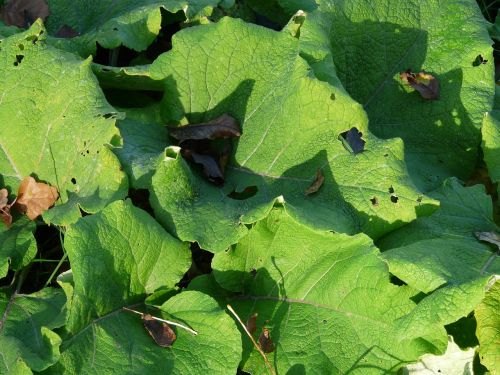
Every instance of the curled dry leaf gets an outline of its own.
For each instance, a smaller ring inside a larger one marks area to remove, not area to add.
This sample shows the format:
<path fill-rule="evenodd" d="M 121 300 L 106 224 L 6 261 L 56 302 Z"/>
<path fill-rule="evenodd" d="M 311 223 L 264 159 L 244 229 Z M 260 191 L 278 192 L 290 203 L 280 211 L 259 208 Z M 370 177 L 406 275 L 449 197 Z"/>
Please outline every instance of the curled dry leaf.
<path fill-rule="evenodd" d="M 12 217 L 10 214 L 10 209 L 12 205 L 13 204 L 8 204 L 8 193 L 7 189 L 3 188 L 1 189 L 0 190 L 0 216 L 2 220 L 7 227 L 11 227 L 10 226 L 12 222 Z"/>
<path fill-rule="evenodd" d="M 180 141 L 189 140 L 200 140 L 207 139 L 211 140 L 220 138 L 241 137 L 241 131 L 237 120 L 226 114 L 224 114 L 219 117 L 206 123 L 195 124 L 178 127 L 168 127 L 170 136 Z"/>
<path fill-rule="evenodd" d="M 475 234 L 478 239 L 478 240 L 487 242 L 491 243 L 495 245 L 500 249 L 500 236 L 498 233 L 494 232 L 475 232 Z"/>
<path fill-rule="evenodd" d="M 342 142 L 345 148 L 351 152 L 355 154 L 361 153 L 364 149 L 365 143 L 366 143 L 362 138 L 362 133 L 355 126 L 347 131 L 340 133 L 339 138 Z"/>
<path fill-rule="evenodd" d="M 166 322 L 160 321 L 156 319 L 150 314 L 143 314 L 142 319 L 145 327 L 148 332 L 157 344 L 162 347 L 171 347 L 173 343 L 176 339 L 176 335 L 175 333 Z"/>
<path fill-rule="evenodd" d="M 320 169 L 318 169 L 316 174 L 315 179 L 312 183 L 306 190 L 304 194 L 307 195 L 309 195 L 315 193 L 319 190 L 322 185 L 324 181 L 324 177 Z"/>
<path fill-rule="evenodd" d="M 412 73 L 410 69 L 406 71 L 399 74 L 403 82 L 407 84 L 420 93 L 423 98 L 429 100 L 435 100 L 439 99 L 440 88 L 439 85 L 439 81 L 433 76 L 424 72 Z"/>
<path fill-rule="evenodd" d="M 264 353 L 270 353 L 274 351 L 275 347 L 273 342 L 270 336 L 270 332 L 267 328 L 263 328 L 258 340 L 260 348 L 261 348 Z"/>
<path fill-rule="evenodd" d="M 248 331 L 251 334 L 255 333 L 256 329 L 257 329 L 256 325 L 256 321 L 258 314 L 256 313 L 250 316 L 250 317 L 247 321 L 246 327 Z"/>
<path fill-rule="evenodd" d="M 26 214 L 30 220 L 34 220 L 55 203 L 58 197 L 58 192 L 56 188 L 43 183 L 36 182 L 33 177 L 28 176 L 23 179 L 19 188 L 16 204 L 20 211 Z"/>
<path fill-rule="evenodd" d="M 44 22 L 50 13 L 48 5 L 44 0 L 9 0 L 0 8 L 0 19 L 7 25 L 13 25 L 22 28 L 29 28 L 33 24 L 36 19 L 41 18 Z"/>

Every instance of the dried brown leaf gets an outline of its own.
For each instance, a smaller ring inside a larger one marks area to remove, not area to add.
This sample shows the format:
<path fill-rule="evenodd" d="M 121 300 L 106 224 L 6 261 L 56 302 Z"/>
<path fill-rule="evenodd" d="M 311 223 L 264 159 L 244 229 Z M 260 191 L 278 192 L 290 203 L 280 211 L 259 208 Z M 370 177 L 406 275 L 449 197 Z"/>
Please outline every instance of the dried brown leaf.
<path fill-rule="evenodd" d="M 7 227 L 10 227 L 12 223 L 12 217 L 10 213 L 10 209 L 12 205 L 13 204 L 8 204 L 8 193 L 7 189 L 3 188 L 1 189 L 0 190 L 0 217 L 4 223 Z"/>
<path fill-rule="evenodd" d="M 315 193 L 319 190 L 322 185 L 324 181 L 324 177 L 320 169 L 318 169 L 316 175 L 315 179 L 312 183 L 306 190 L 304 194 L 307 195 L 309 195 Z"/>
<path fill-rule="evenodd" d="M 270 336 L 270 332 L 267 328 L 263 328 L 258 340 L 259 344 L 259 345 L 264 353 L 270 353 L 274 351 L 275 347 L 273 342 Z"/>
<path fill-rule="evenodd" d="M 171 347 L 173 343 L 176 339 L 176 335 L 174 331 L 170 327 L 167 323 L 158 320 L 149 314 L 143 314 L 142 319 L 145 327 L 148 332 L 157 344 L 162 347 Z"/>
<path fill-rule="evenodd" d="M 69 26 L 67 25 L 63 25 L 55 34 L 56 37 L 61 38 L 72 38 L 80 35 L 78 32 Z"/>
<path fill-rule="evenodd" d="M 400 79 L 407 84 L 420 93 L 423 98 L 429 100 L 435 100 L 439 99 L 440 90 L 439 83 L 438 79 L 430 74 L 423 72 L 416 73 L 412 73 L 409 68 L 407 71 L 400 73 Z"/>
<path fill-rule="evenodd" d="M 256 313 L 254 313 L 247 321 L 246 327 L 247 329 L 250 333 L 251 334 L 255 333 L 256 329 L 257 329 L 256 322 L 258 314 Z"/>
<path fill-rule="evenodd" d="M 8 202 L 8 193 L 7 189 L 3 188 L 1 189 L 0 190 L 0 210 L 7 206 Z"/>
<path fill-rule="evenodd" d="M 236 119 L 226 114 L 225 114 L 217 118 L 206 123 L 195 124 L 178 127 L 168 127 L 170 136 L 180 141 L 189 140 L 196 140 L 207 139 L 211 140 L 221 138 L 237 137 L 241 136 L 241 130 Z"/>
<path fill-rule="evenodd" d="M 56 188 L 43 183 L 36 182 L 33 177 L 28 176 L 24 178 L 20 185 L 16 204 L 19 208 L 21 212 L 26 213 L 29 219 L 34 220 L 55 203 L 58 197 L 58 192 Z"/>
<path fill-rule="evenodd" d="M 44 22 L 50 13 L 48 5 L 44 0 L 9 0 L 0 8 L 0 19 L 7 25 L 13 25 L 22 28 L 28 28 L 33 24 L 36 19 L 41 18 Z"/>

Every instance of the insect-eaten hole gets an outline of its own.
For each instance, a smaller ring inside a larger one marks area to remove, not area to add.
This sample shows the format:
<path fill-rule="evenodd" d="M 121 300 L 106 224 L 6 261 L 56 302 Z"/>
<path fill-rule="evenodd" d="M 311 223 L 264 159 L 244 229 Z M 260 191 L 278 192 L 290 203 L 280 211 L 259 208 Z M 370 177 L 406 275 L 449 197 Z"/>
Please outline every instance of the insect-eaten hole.
<path fill-rule="evenodd" d="M 421 203 L 423 198 L 424 197 L 420 196 L 416 198 L 418 199 L 416 201 L 419 203 Z"/>
<path fill-rule="evenodd" d="M 235 190 L 234 190 L 228 194 L 227 195 L 229 198 L 237 200 L 245 200 L 250 198 L 254 196 L 258 191 L 258 190 L 257 186 L 247 186 L 243 191 L 239 192 Z"/>
<path fill-rule="evenodd" d="M 77 182 L 75 178 L 73 178 L 75 177 L 71 178 L 71 183 L 74 185 L 76 185 Z"/>
<path fill-rule="evenodd" d="M 336 98 L 335 94 L 333 93 L 331 93 L 330 98 L 331 100 L 335 100 Z"/>
<path fill-rule="evenodd" d="M 392 185 L 388 188 L 388 192 L 391 194 L 393 194 L 395 191 Z"/>
<path fill-rule="evenodd" d="M 488 62 L 488 60 L 484 59 L 480 53 L 475 59 L 472 64 L 475 67 L 479 66 Z"/>
<path fill-rule="evenodd" d="M 376 197 L 374 197 L 370 199 L 371 202 L 373 206 L 378 206 L 379 202 L 378 203 L 378 198 Z"/>
<path fill-rule="evenodd" d="M 366 141 L 362 139 L 363 133 L 359 131 L 356 127 L 352 127 L 352 128 L 344 132 L 340 133 L 338 138 L 342 143 L 344 147 L 347 150 L 352 153 L 355 154 L 361 153 L 364 149 Z"/>
<path fill-rule="evenodd" d="M 113 113 L 107 113 L 102 116 L 106 119 L 112 118 L 116 118 L 116 113 L 112 112 Z"/>
<path fill-rule="evenodd" d="M 18 66 L 20 64 L 24 57 L 24 55 L 16 55 L 16 60 L 13 64 L 15 65 L 13 66 Z"/>
<path fill-rule="evenodd" d="M 24 45 L 23 44 L 19 44 L 18 46 L 21 51 L 24 50 Z"/>
<path fill-rule="evenodd" d="M 325 320 L 324 318 L 322 322 L 324 323 L 322 324 L 324 324 L 328 323 L 327 322 L 326 318 Z"/>
<path fill-rule="evenodd" d="M 403 286 L 407 285 L 406 283 L 394 275 L 391 274 L 390 277 L 390 283 L 391 283 L 398 286 Z"/>
<path fill-rule="evenodd" d="M 399 199 L 396 195 L 392 194 L 390 198 L 392 203 L 397 203 Z"/>

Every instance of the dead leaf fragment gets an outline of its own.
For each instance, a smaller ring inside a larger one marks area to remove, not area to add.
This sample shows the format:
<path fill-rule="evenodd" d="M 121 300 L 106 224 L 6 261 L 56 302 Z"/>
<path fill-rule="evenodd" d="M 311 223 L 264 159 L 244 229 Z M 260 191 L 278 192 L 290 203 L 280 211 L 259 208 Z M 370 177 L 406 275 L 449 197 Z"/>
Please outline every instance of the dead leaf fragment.
<path fill-rule="evenodd" d="M 44 22 L 50 13 L 48 5 L 44 0 L 9 0 L 0 8 L 0 19 L 7 25 L 13 25 L 22 28 L 28 28 L 40 17 Z"/>
<path fill-rule="evenodd" d="M 267 328 L 263 328 L 258 340 L 260 348 L 261 348 L 264 353 L 270 353 L 274 351 L 275 347 L 273 342 L 270 336 L 270 332 Z"/>
<path fill-rule="evenodd" d="M 429 100 L 435 100 L 439 99 L 440 89 L 439 85 L 439 81 L 435 77 L 430 74 L 423 72 L 416 73 L 412 73 L 410 69 L 409 69 L 404 72 L 400 73 L 400 77 L 403 82 L 407 84 L 420 93 L 423 98 Z"/>
<path fill-rule="evenodd" d="M 7 189 L 3 188 L 1 189 L 0 190 L 0 216 L 2 220 L 7 227 L 11 227 L 10 226 L 12 222 L 12 217 L 10 213 L 10 209 L 12 205 L 13 204 L 8 204 L 8 193 Z"/>
<path fill-rule="evenodd" d="M 324 177 L 322 174 L 320 169 L 318 169 L 316 174 L 315 179 L 312 183 L 306 190 L 304 194 L 307 195 L 309 195 L 315 193 L 319 190 L 322 185 L 324 181 Z"/>
<path fill-rule="evenodd" d="M 67 25 L 63 25 L 55 34 L 56 37 L 61 38 L 72 38 L 80 35 L 78 32 L 69 26 Z"/>
<path fill-rule="evenodd" d="M 203 171 L 208 180 L 219 186 L 224 183 L 224 176 L 221 168 L 213 156 L 209 155 L 202 154 L 186 149 L 182 149 L 181 152 L 182 156 L 187 160 L 190 160 L 197 164 L 199 164 L 203 167 Z"/>
<path fill-rule="evenodd" d="M 23 179 L 19 188 L 16 205 L 19 207 L 20 211 L 26 214 L 30 220 L 34 220 L 55 203 L 58 197 L 58 193 L 57 189 L 44 183 L 36 182 L 33 177 L 28 176 Z"/>
<path fill-rule="evenodd" d="M 162 347 L 171 347 L 173 343 L 176 339 L 176 335 L 174 331 L 170 327 L 167 323 L 155 319 L 152 315 L 148 314 L 143 314 L 142 319 L 145 327 L 148 332 L 157 344 Z"/>
<path fill-rule="evenodd" d="M 254 313 L 247 321 L 246 327 L 248 331 L 251 334 L 253 334 L 256 330 L 257 329 L 256 322 L 258 314 L 259 313 Z"/>
<path fill-rule="evenodd" d="M 241 137 L 241 130 L 236 119 L 226 114 L 224 114 L 219 117 L 206 123 L 195 124 L 178 127 L 168 127 L 170 136 L 180 141 L 189 140 L 198 140 L 207 139 L 211 140 L 220 138 Z"/>
<path fill-rule="evenodd" d="M 475 232 L 475 234 L 478 239 L 478 240 L 487 242 L 491 243 L 495 245 L 500 249 L 500 236 L 498 233 L 494 232 Z"/>

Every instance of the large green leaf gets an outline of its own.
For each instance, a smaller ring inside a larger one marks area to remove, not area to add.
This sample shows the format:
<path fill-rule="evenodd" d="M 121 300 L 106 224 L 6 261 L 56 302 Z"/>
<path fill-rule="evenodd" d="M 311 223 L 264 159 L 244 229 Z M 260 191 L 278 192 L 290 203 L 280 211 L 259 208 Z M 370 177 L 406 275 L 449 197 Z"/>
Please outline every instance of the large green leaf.
<path fill-rule="evenodd" d="M 425 292 L 429 292 L 446 283 L 458 284 L 493 274 L 500 274 L 500 262 L 498 258 L 488 245 L 479 241 L 475 236 L 476 232 L 500 232 L 493 220 L 493 211 L 491 199 L 485 192 L 482 184 L 467 188 L 462 187 L 456 179 L 446 180 L 441 190 L 431 195 L 442 203 L 439 210 L 429 217 L 418 219 L 407 226 L 385 236 L 377 244 L 384 249 L 391 249 L 383 253 L 383 257 L 388 261 L 390 272 L 410 285 Z"/>
<path fill-rule="evenodd" d="M 60 197 L 56 207 L 44 214 L 44 220 L 63 225 L 76 221 L 80 214 L 79 207 L 88 212 L 96 212 L 109 202 L 123 197 L 127 190 L 127 180 L 115 156 L 109 148 L 109 144 L 120 136 L 115 125 L 117 113 L 106 101 L 90 68 L 90 60 L 83 61 L 72 55 L 45 45 L 43 27 L 38 21 L 28 31 L 0 40 L 0 74 L 2 81 L 0 88 L 0 124 L 5 125 L 0 128 L 0 166 L 2 185 L 9 187 L 9 191 L 17 191 L 20 182 L 25 176 L 32 175 L 57 187 Z"/>
<path fill-rule="evenodd" d="M 64 294 L 60 289 L 47 288 L 29 295 L 13 293 L 10 297 L 0 292 L 0 374 L 31 374 L 30 368 L 36 371 L 41 371 L 56 362 L 59 358 L 59 347 L 61 340 L 59 336 L 50 329 L 61 327 L 64 323 L 64 315 L 61 311 L 65 301 Z"/>
<path fill-rule="evenodd" d="M 64 342 L 60 363 L 52 369 L 54 374 L 66 373 L 91 374 L 150 374 L 203 375 L 208 373 L 219 374 L 235 374 L 241 358 L 241 337 L 233 321 L 218 305 L 216 301 L 200 292 L 188 291 L 173 297 L 161 306 L 159 310 L 149 311 L 156 316 L 161 316 L 160 311 L 168 319 L 183 323 L 196 330 L 197 336 L 175 327 L 177 338 L 170 349 L 157 346 L 144 328 L 140 318 L 136 315 L 122 310 L 115 311 L 91 322 L 74 336 Z"/>
<path fill-rule="evenodd" d="M 257 337 L 262 326 L 268 326 L 277 350 L 269 355 L 278 373 L 286 373 L 379 374 L 394 372 L 405 363 L 416 361 L 423 353 L 443 353 L 447 344 L 447 336 L 443 326 L 469 313 L 483 298 L 488 277 L 455 287 L 446 287 L 420 300 L 418 304 L 412 301 L 415 290 L 406 286 L 399 287 L 390 283 L 388 269 L 370 239 L 362 234 L 351 237 L 346 235 L 314 231 L 294 221 L 287 212 L 286 208 L 274 209 L 266 219 L 257 223 L 235 248 L 216 254 L 213 261 L 214 277 L 223 288 L 242 293 L 230 302 L 244 321 L 257 312 Z M 244 369 L 254 374 L 266 373 L 263 361 L 246 339 L 244 358 Z"/>
<path fill-rule="evenodd" d="M 484 299 L 476 309 L 475 314 L 477 321 L 477 328 L 476 333 L 480 343 L 479 351 L 481 363 L 486 366 L 493 375 L 500 373 L 500 317 L 499 313 L 500 309 L 500 282 L 496 282 L 487 293 Z"/>
<path fill-rule="evenodd" d="M 33 233 L 36 227 L 35 223 L 26 217 L 24 217 L 15 221 L 9 229 L 3 224 L 0 225 L 0 279 L 5 277 L 9 268 L 16 271 L 27 265 L 32 261 L 36 254 L 37 246 Z"/>
<path fill-rule="evenodd" d="M 170 148 L 153 178 L 151 201 L 158 219 L 182 240 L 198 241 L 202 247 L 217 252 L 238 241 L 248 231 L 245 225 L 265 216 L 277 197 L 283 195 L 292 214 L 320 228 L 352 233 L 362 231 L 377 237 L 414 219 L 417 215 L 432 212 L 434 202 L 424 199 L 407 177 L 401 140 L 380 141 L 368 132 L 365 112 L 346 93 L 344 89 L 315 79 L 299 53 L 299 42 L 287 32 L 280 33 L 226 17 L 216 24 L 186 29 L 174 35 L 172 51 L 162 55 L 152 64 L 151 77 L 165 80 L 165 94 L 162 107 L 164 119 L 167 123 L 207 121 L 227 112 L 240 122 L 243 134 L 238 141 L 234 157 L 228 164 L 224 188 L 219 188 L 211 184 L 180 157 L 178 148 Z M 339 134 L 353 127 L 358 127 L 366 141 L 365 151 L 356 155 L 348 151 L 338 139 Z M 319 168 L 326 179 L 317 194 L 307 196 L 303 193 L 313 181 Z M 227 194 L 241 191 L 253 185 L 257 190 L 255 196 L 242 200 L 233 199 Z"/>
<path fill-rule="evenodd" d="M 492 49 L 486 23 L 475 0 L 420 0 L 416 1 L 382 0 L 375 2 L 368 0 L 320 0 L 319 8 L 308 16 L 301 30 L 302 52 L 319 76 L 330 81 L 334 62 L 338 76 L 351 96 L 364 106 L 370 120 L 370 130 L 377 136 L 384 138 L 401 137 L 405 144 L 405 159 L 414 182 L 422 189 L 429 190 L 438 186 L 448 176 L 468 177 L 476 163 L 480 138 L 480 128 L 484 113 L 491 109 L 494 86 Z M 398 74 L 408 69 L 418 72 L 423 70 L 432 74 L 439 80 L 441 91 L 439 100 L 434 101 L 426 100 L 402 82 Z M 489 62 L 485 64 L 477 63 L 479 54 Z"/>
<path fill-rule="evenodd" d="M 200 16 L 210 15 L 213 7 L 217 5 L 220 0 L 203 0 L 199 1 L 185 0 L 123 0 L 119 1 L 109 0 L 90 1 L 84 0 L 67 1 L 63 0 L 48 0 L 51 13 L 47 20 L 47 27 L 50 34 L 55 34 L 62 26 L 70 26 L 81 35 L 69 40 L 51 41 L 65 48 L 77 49 L 84 57 L 95 52 L 96 42 L 105 48 L 111 49 L 122 45 L 137 51 L 145 50 L 153 41 L 160 31 L 162 19 L 160 7 L 171 13 L 183 11 L 188 20 Z"/>
<path fill-rule="evenodd" d="M 171 236 L 152 218 L 144 210 L 134 207 L 129 200 L 114 202 L 99 213 L 82 218 L 67 229 L 65 240 L 65 246 L 73 270 L 74 290 L 68 298 L 68 316 L 67 329 L 75 334 L 89 325 L 92 320 L 109 313 L 125 305 L 144 300 L 145 296 L 160 287 L 173 288 L 190 266 L 190 253 L 187 244 L 182 243 Z"/>
<path fill-rule="evenodd" d="M 484 157 L 490 177 L 494 183 L 500 183 L 500 87 L 497 86 L 495 97 L 495 102 L 493 110 L 486 115 L 483 122 L 482 133 L 482 146 Z M 497 190 L 500 192 L 500 185 Z"/>

